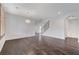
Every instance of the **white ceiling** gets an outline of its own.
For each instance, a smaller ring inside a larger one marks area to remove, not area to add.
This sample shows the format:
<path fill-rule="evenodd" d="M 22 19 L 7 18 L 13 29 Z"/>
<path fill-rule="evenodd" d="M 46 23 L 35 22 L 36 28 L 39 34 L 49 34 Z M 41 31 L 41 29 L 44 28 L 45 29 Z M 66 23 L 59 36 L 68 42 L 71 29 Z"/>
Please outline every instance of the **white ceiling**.
<path fill-rule="evenodd" d="M 2 4 L 6 12 L 17 15 L 27 17 L 25 18 L 30 18 L 35 20 L 46 19 L 58 19 L 66 16 L 69 15 L 73 16 L 74 15 L 79 16 L 79 4 L 75 3 L 69 3 L 71 4 L 63 3 L 6 3 Z"/>

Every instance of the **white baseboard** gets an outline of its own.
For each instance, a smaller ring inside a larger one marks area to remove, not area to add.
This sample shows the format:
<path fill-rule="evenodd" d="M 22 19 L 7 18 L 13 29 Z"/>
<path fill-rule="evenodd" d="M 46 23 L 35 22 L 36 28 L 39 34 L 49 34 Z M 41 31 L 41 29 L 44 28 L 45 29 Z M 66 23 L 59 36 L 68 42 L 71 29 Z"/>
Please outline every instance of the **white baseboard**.
<path fill-rule="evenodd" d="M 34 33 L 33 35 L 23 36 L 7 36 L 5 35 L 0 41 L 0 53 L 4 45 L 6 40 L 11 40 L 20 38 L 29 37 L 35 36 Z"/>
<path fill-rule="evenodd" d="M 34 34 L 32 35 L 27 35 L 21 36 L 17 35 L 19 36 L 15 35 L 11 35 L 6 37 L 7 40 L 12 40 L 22 38 L 35 36 Z"/>
<path fill-rule="evenodd" d="M 44 36 L 52 37 L 60 39 L 65 40 L 65 37 L 60 37 L 51 35 L 47 35 L 41 34 Z"/>
<path fill-rule="evenodd" d="M 2 39 L 1 37 L 0 44 L 0 53 L 2 49 L 6 40 L 4 36 Z"/>

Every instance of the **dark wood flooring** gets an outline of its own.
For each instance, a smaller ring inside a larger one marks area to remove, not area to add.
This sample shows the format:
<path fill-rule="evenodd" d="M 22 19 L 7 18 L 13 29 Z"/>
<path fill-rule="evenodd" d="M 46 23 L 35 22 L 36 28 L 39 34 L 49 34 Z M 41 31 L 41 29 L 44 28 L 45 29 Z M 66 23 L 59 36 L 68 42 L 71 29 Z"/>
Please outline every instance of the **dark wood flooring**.
<path fill-rule="evenodd" d="M 0 54 L 3 55 L 79 55 L 79 44 L 78 44 L 75 46 L 71 46 L 65 42 L 66 41 L 61 39 L 55 38 L 44 36 L 43 35 L 41 40 L 38 40 L 38 37 L 36 36 L 33 37 L 24 38 L 13 40 L 8 40 L 6 41 Z"/>

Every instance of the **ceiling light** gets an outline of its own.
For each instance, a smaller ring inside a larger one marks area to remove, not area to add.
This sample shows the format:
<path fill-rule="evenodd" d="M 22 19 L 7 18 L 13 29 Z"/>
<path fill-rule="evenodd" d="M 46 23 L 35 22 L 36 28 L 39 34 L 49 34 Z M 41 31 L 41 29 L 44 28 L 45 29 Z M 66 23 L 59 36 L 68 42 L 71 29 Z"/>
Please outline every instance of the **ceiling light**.
<path fill-rule="evenodd" d="M 31 23 L 31 20 L 27 19 L 24 21 L 28 24 Z"/>
<path fill-rule="evenodd" d="M 59 11 L 56 13 L 59 15 L 62 13 Z"/>

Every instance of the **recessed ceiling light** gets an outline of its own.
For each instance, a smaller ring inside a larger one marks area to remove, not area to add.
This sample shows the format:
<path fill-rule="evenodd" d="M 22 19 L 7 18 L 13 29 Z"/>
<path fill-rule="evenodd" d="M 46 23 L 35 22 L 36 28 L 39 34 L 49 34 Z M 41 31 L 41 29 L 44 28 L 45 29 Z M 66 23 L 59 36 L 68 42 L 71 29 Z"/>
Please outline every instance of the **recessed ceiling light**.
<path fill-rule="evenodd" d="M 31 23 L 31 20 L 30 19 L 26 19 L 25 21 L 27 24 Z"/>
<path fill-rule="evenodd" d="M 56 13 L 59 15 L 62 13 L 59 11 Z"/>

